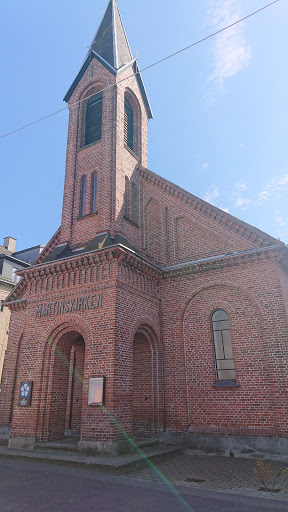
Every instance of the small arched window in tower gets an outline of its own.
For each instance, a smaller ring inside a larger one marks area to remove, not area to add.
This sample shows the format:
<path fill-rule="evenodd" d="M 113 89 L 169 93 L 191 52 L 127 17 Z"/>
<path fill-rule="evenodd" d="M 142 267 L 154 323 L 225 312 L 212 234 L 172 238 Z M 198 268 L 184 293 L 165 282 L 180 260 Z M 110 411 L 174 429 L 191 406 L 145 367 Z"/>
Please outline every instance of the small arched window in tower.
<path fill-rule="evenodd" d="M 130 102 L 127 97 L 125 97 L 124 114 L 124 139 L 125 145 L 129 147 L 133 152 L 134 150 L 134 115 L 132 107 Z"/>
<path fill-rule="evenodd" d="M 125 184 L 124 201 L 124 215 L 127 217 L 129 217 L 129 180 L 128 176 L 125 176 Z"/>
<path fill-rule="evenodd" d="M 85 210 L 86 192 L 86 176 L 82 176 L 81 180 L 80 193 L 80 209 L 79 213 L 80 217 L 84 217 L 85 215 Z"/>
<path fill-rule="evenodd" d="M 91 184 L 91 214 L 96 213 L 97 209 L 96 210 L 97 204 L 97 173 L 93 173 L 92 175 Z"/>
<path fill-rule="evenodd" d="M 223 310 L 216 310 L 212 316 L 212 326 L 214 346 L 217 380 L 220 381 L 234 380 L 236 379 L 230 332 L 228 314 Z"/>
<path fill-rule="evenodd" d="M 132 213 L 132 220 L 136 223 L 138 223 L 138 188 L 136 183 L 134 182 L 132 182 Z"/>
<path fill-rule="evenodd" d="M 102 132 L 102 110 L 103 96 L 102 91 L 90 97 L 87 103 L 86 112 L 85 138 L 85 146 L 101 140 Z"/>

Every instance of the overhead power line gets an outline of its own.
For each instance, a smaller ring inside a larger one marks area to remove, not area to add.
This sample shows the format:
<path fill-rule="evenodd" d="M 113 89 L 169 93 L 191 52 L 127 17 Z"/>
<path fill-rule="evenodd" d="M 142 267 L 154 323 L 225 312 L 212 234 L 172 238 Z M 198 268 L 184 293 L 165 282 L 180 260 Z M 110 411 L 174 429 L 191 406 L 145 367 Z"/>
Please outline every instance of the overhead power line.
<path fill-rule="evenodd" d="M 274 1 L 253 12 L 248 15 L 217 31 L 187 46 L 165 57 L 130 75 L 117 82 L 116 85 L 132 77 L 154 67 L 167 60 L 180 54 L 197 45 L 202 43 L 207 40 L 225 31 L 255 15 L 266 9 L 271 6 L 279 2 L 281 0 L 274 0 Z M 72 108 L 80 103 L 85 100 L 86 101 L 91 95 L 74 103 L 69 106 L 64 107 L 56 111 L 38 119 L 12 131 L 1 136 L 0 135 L 0 139 L 2 139 L 27 128 L 42 121 L 58 114 L 68 109 L 68 108 Z M 97 92 L 103 92 L 108 89 L 113 88 L 115 84 L 112 84 Z"/>

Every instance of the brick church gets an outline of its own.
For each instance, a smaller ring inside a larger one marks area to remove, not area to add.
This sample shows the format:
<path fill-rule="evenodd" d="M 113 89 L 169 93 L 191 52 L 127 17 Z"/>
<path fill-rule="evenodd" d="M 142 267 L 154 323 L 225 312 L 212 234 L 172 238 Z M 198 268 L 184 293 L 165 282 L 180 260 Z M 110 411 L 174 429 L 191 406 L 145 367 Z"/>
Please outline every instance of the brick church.
<path fill-rule="evenodd" d="M 153 114 L 136 60 L 132 56 L 116 0 L 110 0 L 106 12 L 82 66 L 65 97 L 70 110 L 62 219 L 60 227 L 32 266 L 20 272 L 21 280 L 5 302 L 11 313 L 10 333 L 4 368 L 0 401 L 0 426 L 11 426 L 10 448 L 34 448 L 35 443 L 61 439 L 68 434 L 79 438 L 78 451 L 111 454 L 129 451 L 130 439 L 157 438 L 193 447 L 216 442 L 241 442 L 288 452 L 288 253 L 283 243 L 185 191 L 147 168 L 147 125 Z"/>

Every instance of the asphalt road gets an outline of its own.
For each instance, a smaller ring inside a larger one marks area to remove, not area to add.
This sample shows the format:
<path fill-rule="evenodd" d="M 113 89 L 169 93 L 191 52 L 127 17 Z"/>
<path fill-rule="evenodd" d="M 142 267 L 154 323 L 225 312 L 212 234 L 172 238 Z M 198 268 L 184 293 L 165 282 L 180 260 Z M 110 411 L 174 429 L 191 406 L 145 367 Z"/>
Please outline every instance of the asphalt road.
<path fill-rule="evenodd" d="M 183 487 L 175 489 L 164 484 L 137 481 L 130 477 L 118 477 L 102 474 L 89 470 L 77 469 L 12 460 L 1 459 L 0 464 L 0 512 L 132 512 L 265 512 L 288 511 L 288 502 L 283 502 L 261 498 L 261 499 L 212 491 L 193 489 Z"/>

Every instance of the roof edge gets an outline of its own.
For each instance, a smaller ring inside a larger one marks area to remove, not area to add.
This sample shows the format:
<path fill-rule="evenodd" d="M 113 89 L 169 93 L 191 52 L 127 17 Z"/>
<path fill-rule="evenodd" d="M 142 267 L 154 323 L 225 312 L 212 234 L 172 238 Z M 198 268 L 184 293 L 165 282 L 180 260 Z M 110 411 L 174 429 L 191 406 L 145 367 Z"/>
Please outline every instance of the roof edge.
<path fill-rule="evenodd" d="M 94 58 L 100 62 L 103 66 L 115 76 L 116 76 L 117 72 L 118 71 L 109 64 L 109 63 L 93 50 L 90 50 L 89 54 L 87 55 L 86 59 L 82 65 L 82 66 L 76 77 L 62 100 L 68 103 L 77 86 L 84 75 L 89 66 L 92 61 L 93 57 Z"/>
<path fill-rule="evenodd" d="M 153 114 L 148 97 L 144 83 L 137 63 L 137 60 L 135 60 L 133 66 L 134 72 L 136 76 L 138 83 L 144 102 L 148 116 L 149 119 L 153 119 Z"/>

